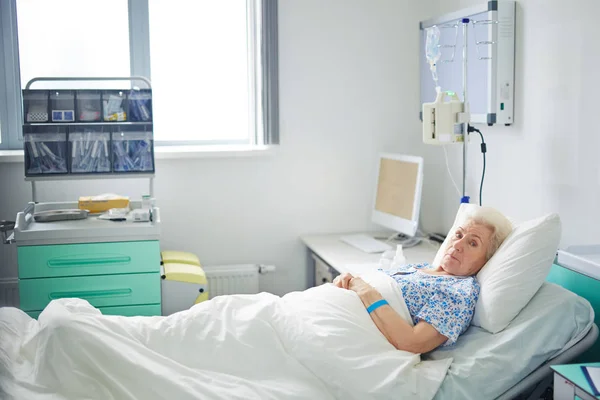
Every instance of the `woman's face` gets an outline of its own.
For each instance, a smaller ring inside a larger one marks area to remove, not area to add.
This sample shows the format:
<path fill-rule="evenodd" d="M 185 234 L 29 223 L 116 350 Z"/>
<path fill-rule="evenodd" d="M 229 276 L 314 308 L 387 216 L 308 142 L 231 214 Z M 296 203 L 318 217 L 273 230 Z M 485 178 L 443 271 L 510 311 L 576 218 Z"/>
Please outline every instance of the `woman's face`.
<path fill-rule="evenodd" d="M 486 264 L 486 253 L 491 241 L 492 229 L 485 225 L 467 221 L 454 232 L 450 240 L 449 245 L 442 259 L 440 267 L 446 272 L 452 275 L 463 276 L 469 276 L 474 275 Z"/>

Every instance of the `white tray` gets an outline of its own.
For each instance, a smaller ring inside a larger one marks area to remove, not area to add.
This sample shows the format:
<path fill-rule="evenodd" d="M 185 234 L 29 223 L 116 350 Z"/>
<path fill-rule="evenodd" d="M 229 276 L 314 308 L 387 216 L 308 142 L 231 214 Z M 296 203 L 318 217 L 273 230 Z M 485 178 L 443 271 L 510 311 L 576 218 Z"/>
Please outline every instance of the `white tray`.
<path fill-rule="evenodd" d="M 600 245 L 579 245 L 577 246 L 570 246 L 563 250 L 558 250 L 557 262 L 564 267 L 591 277 L 600 280 Z"/>

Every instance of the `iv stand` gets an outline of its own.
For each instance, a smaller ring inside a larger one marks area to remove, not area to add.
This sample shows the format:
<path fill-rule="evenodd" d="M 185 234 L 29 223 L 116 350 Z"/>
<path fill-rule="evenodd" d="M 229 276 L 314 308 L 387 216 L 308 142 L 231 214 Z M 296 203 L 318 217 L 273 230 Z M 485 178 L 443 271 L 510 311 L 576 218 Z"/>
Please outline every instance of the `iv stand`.
<path fill-rule="evenodd" d="M 469 18 L 462 18 L 463 30 L 463 96 L 464 108 L 463 115 L 467 115 L 467 120 L 462 123 L 463 135 L 463 172 L 462 176 L 463 180 L 461 203 L 469 203 L 470 198 L 467 195 L 466 184 L 467 186 L 467 166 L 468 144 L 468 118 L 470 113 L 467 96 L 467 43 L 468 25 L 470 21 Z"/>

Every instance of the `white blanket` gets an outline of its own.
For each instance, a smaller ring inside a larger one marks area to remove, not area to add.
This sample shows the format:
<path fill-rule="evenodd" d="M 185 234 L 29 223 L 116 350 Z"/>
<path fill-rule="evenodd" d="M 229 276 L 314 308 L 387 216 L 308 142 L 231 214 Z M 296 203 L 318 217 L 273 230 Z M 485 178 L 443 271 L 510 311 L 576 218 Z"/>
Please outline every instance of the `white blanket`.
<path fill-rule="evenodd" d="M 51 302 L 36 322 L 17 309 L 0 309 L 0 358 L 5 353 L 4 361 L 12 377 L 3 376 L 4 389 L 12 390 L 16 399 L 179 399 L 432 399 L 446 374 L 452 359 L 421 362 L 419 355 L 396 350 L 378 330 L 355 292 L 324 285 L 301 292 L 294 292 L 281 297 L 269 294 L 221 296 L 169 317 L 136 317 L 104 316 L 84 300 L 64 299 Z M 408 311 L 395 281 L 379 273 L 364 277 L 383 294 L 397 312 L 410 322 Z"/>

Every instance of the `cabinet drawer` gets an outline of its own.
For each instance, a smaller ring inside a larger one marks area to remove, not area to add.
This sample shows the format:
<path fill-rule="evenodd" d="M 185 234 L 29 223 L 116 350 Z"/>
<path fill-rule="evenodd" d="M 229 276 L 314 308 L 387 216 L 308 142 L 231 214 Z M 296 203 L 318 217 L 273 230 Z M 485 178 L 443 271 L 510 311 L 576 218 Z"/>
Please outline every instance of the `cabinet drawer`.
<path fill-rule="evenodd" d="M 315 269 L 315 280 L 314 285 L 317 286 L 327 283 L 331 283 L 335 277 L 334 273 L 332 268 L 318 257 L 314 255 L 311 255 L 314 261 Z"/>
<path fill-rule="evenodd" d="M 161 304 L 153 304 L 151 305 L 125 306 L 105 307 L 97 308 L 105 315 L 137 316 L 161 316 Z M 26 313 L 33 318 L 38 318 L 42 311 L 31 311 Z"/>
<path fill-rule="evenodd" d="M 160 249 L 158 241 L 141 241 L 137 242 L 95 243 L 37 246 L 24 246 L 18 247 L 18 255 L 19 279 L 76 276 L 130 273 L 159 272 L 160 268 Z"/>
<path fill-rule="evenodd" d="M 161 300 L 160 283 L 160 273 L 152 273 L 148 274 L 136 274 L 80 277 L 19 280 L 20 304 L 22 310 L 27 311 L 43 310 L 50 301 L 62 298 L 80 298 L 86 300 L 95 307 L 102 307 L 151 304 L 160 304 Z"/>

